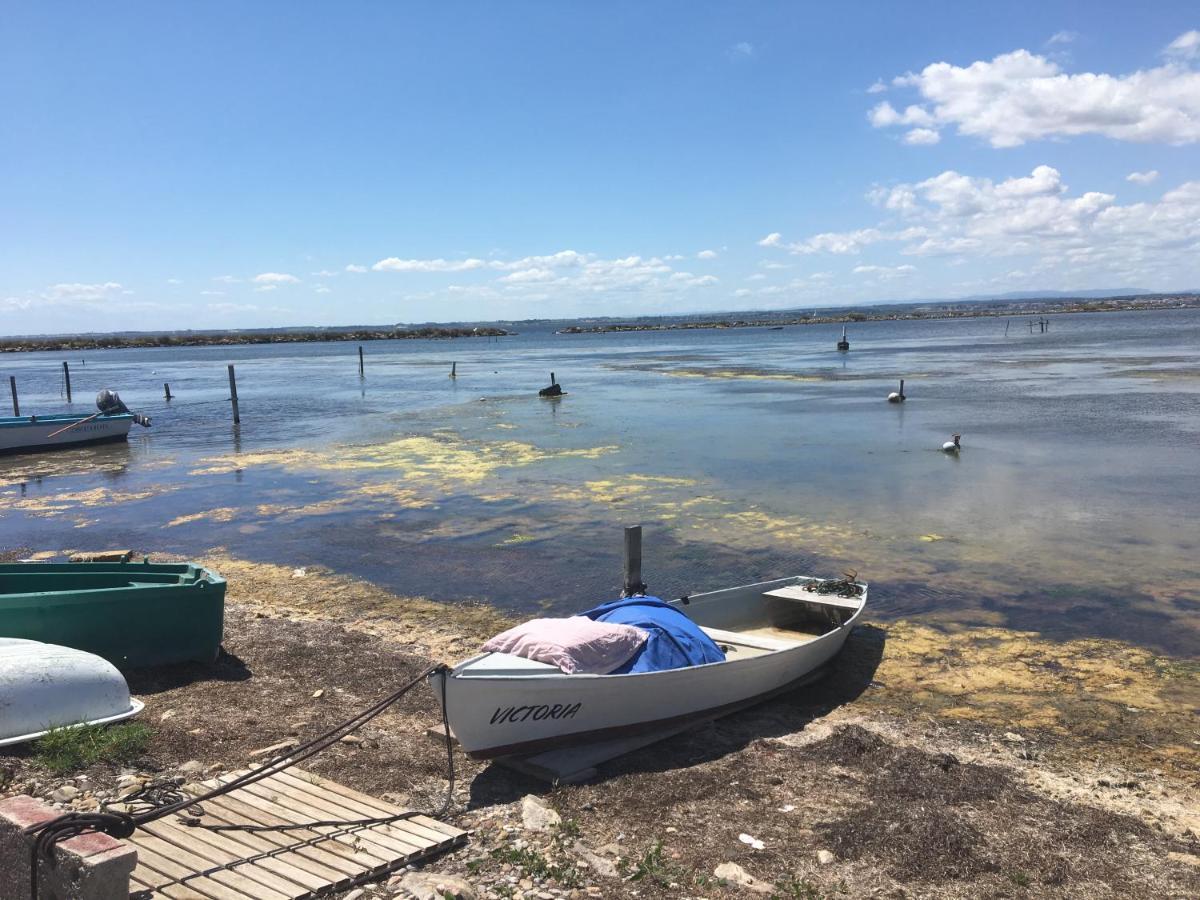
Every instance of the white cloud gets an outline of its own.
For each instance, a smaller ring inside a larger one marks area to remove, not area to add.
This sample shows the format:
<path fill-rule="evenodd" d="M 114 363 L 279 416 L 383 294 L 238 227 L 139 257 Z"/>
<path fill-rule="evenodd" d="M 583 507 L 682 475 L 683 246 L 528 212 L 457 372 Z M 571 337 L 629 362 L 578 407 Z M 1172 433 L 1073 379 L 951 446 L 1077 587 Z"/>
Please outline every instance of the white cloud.
<path fill-rule="evenodd" d="M 1060 30 L 1050 37 L 1046 42 L 1046 46 L 1063 45 L 1072 43 L 1078 39 L 1079 35 L 1077 32 L 1068 30 Z"/>
<path fill-rule="evenodd" d="M 761 247 L 776 247 L 781 245 L 782 235 L 778 232 L 773 232 L 758 241 L 757 245 Z"/>
<path fill-rule="evenodd" d="M 226 296 L 226 292 L 217 290 L 204 290 L 199 292 L 201 296 Z"/>
<path fill-rule="evenodd" d="M 1132 172 L 1126 176 L 1126 181 L 1141 185 L 1148 185 L 1155 181 L 1159 176 L 1158 170 L 1149 170 L 1142 172 Z"/>
<path fill-rule="evenodd" d="M 739 298 L 749 296 L 753 293 L 751 290 L 744 288 L 740 288 L 733 291 L 733 296 Z"/>
<path fill-rule="evenodd" d="M 183 280 L 176 278 L 168 278 L 166 281 L 167 284 L 172 285 L 183 285 Z"/>
<path fill-rule="evenodd" d="M 1200 30 L 1191 30 L 1178 36 L 1164 49 L 1164 55 L 1170 59 L 1188 61 L 1200 57 Z"/>
<path fill-rule="evenodd" d="M 325 294 L 331 292 L 331 288 L 324 284 L 318 284 L 314 286 L 314 292 L 320 294 Z"/>
<path fill-rule="evenodd" d="M 878 229 L 868 228 L 847 232 L 828 232 L 815 235 L 802 241 L 787 245 L 791 253 L 804 255 L 824 252 L 838 254 L 852 254 L 860 252 L 863 247 L 889 238 Z"/>
<path fill-rule="evenodd" d="M 52 302 L 92 302 L 108 300 L 119 294 L 128 293 L 120 283 L 111 282 L 103 283 L 62 283 L 51 285 L 42 295 L 43 299 Z"/>
<path fill-rule="evenodd" d="M 876 94 L 886 92 L 888 88 L 887 87 L 882 80 L 877 80 L 873 84 L 866 89 L 866 93 L 871 94 Z"/>
<path fill-rule="evenodd" d="M 212 280 L 220 283 L 231 284 L 240 283 L 241 279 L 231 275 L 221 275 L 213 278 Z"/>
<path fill-rule="evenodd" d="M 751 43 L 743 41 L 735 44 L 727 51 L 728 57 L 735 60 L 744 59 L 748 59 L 754 57 L 756 53 L 756 49 Z"/>
<path fill-rule="evenodd" d="M 1049 287 L 1052 280 L 1067 287 L 1099 283 L 1200 284 L 1200 181 L 1188 182 L 1168 191 L 1155 201 L 1120 206 L 1113 194 L 1096 191 L 1072 192 L 1057 169 L 1039 165 L 1028 174 L 997 181 L 949 170 L 919 182 L 874 189 L 868 195 L 888 218 L 854 231 L 821 234 L 783 246 L 793 253 L 846 253 L 874 244 L 880 252 L 889 244 L 900 257 L 942 259 L 943 266 L 969 261 L 979 266 L 988 259 L 1023 258 L 1029 261 L 1019 267 L 1037 287 Z M 855 274 L 885 278 L 913 274 L 914 269 L 878 262 L 855 267 Z"/>
<path fill-rule="evenodd" d="M 747 281 L 759 281 L 766 280 L 767 276 L 761 273 L 756 273 L 747 277 Z"/>
<path fill-rule="evenodd" d="M 315 277 L 329 278 L 336 277 L 339 273 L 333 270 L 322 269 L 311 273 L 310 274 Z"/>
<path fill-rule="evenodd" d="M 395 257 L 390 257 L 376 262 L 371 268 L 375 271 L 410 272 L 460 272 L 484 268 L 488 265 L 484 260 L 473 258 L 464 260 L 428 259 L 403 259 Z"/>
<path fill-rule="evenodd" d="M 367 272 L 369 270 L 366 266 L 355 264 L 348 264 L 345 268 L 346 272 L 359 274 Z"/>
<path fill-rule="evenodd" d="M 940 140 L 940 133 L 934 129 L 926 128 L 916 128 L 907 132 L 903 139 L 904 143 L 910 145 L 928 145 L 937 144 Z"/>
<path fill-rule="evenodd" d="M 262 284 L 254 288 L 254 292 L 269 292 L 278 290 L 279 284 L 267 283 L 269 284 Z"/>
<path fill-rule="evenodd" d="M 1188 32 L 1169 44 L 1168 64 L 1123 75 L 1089 72 L 1066 74 L 1055 61 L 1023 49 L 961 67 L 945 62 L 932 63 L 919 72 L 893 78 L 893 85 L 915 89 L 922 101 L 899 112 L 888 102 L 879 103 L 868 112 L 869 121 L 877 128 L 906 127 L 939 131 L 952 126 L 962 135 L 982 138 L 995 147 L 1014 147 L 1031 140 L 1091 134 L 1132 142 L 1155 142 L 1179 145 L 1200 141 L 1200 73 L 1178 63 L 1200 56 L 1200 32 Z M 915 142 L 933 143 L 928 136 L 922 134 Z"/>
<path fill-rule="evenodd" d="M 893 267 L 876 265 L 859 265 L 852 270 L 852 274 L 869 275 L 885 281 L 910 275 L 916 271 L 916 267 L 910 264 L 905 264 Z"/>
<path fill-rule="evenodd" d="M 704 260 L 711 260 L 715 259 L 719 256 L 715 250 L 707 249 L 697 253 L 697 259 Z"/>
<path fill-rule="evenodd" d="M 267 286 L 277 286 L 283 284 L 293 284 L 300 283 L 300 279 L 293 275 L 286 273 L 266 272 L 255 275 L 252 280 L 255 284 Z"/>

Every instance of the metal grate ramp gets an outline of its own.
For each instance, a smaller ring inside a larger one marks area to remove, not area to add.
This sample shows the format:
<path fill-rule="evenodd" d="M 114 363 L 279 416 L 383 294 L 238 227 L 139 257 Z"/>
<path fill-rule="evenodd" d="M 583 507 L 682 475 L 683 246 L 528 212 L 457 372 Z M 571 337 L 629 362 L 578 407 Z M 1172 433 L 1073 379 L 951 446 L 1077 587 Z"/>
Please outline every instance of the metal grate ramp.
<path fill-rule="evenodd" d="M 190 826 L 171 816 L 140 827 L 128 841 L 138 849 L 138 863 L 131 880 L 131 897 L 182 900 L 300 900 L 325 894 L 404 867 L 464 843 L 468 833 L 428 817 L 419 815 L 396 822 L 340 829 L 330 827 L 256 832 L 211 830 Z M 375 818 L 401 814 L 405 810 L 294 767 L 202 804 L 201 823 L 271 825 Z M 245 773 L 239 772 L 203 783 L 195 792 L 210 790 Z M 312 839 L 311 846 L 294 846 Z"/>

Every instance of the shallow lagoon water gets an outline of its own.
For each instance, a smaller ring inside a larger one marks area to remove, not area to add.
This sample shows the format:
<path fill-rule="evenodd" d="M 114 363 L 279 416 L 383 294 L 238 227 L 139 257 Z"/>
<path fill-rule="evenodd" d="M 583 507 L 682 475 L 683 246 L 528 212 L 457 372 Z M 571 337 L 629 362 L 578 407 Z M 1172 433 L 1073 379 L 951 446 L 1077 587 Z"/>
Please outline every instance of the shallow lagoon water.
<path fill-rule="evenodd" d="M 232 555 L 300 566 L 320 563 L 376 581 L 400 593 L 450 601 L 478 598 L 517 610 L 571 612 L 611 596 L 619 585 L 621 524 L 646 525 L 645 578 L 654 591 L 671 596 L 794 572 L 855 572 L 872 581 L 873 615 L 1017 627 L 1059 637 L 1108 636 L 1187 656 L 1200 653 L 1200 311 L 1052 316 L 1049 332 L 1030 334 L 1024 320 L 976 319 L 852 324 L 849 354 L 837 354 L 835 326 L 564 336 L 536 329 L 505 339 L 367 343 L 367 378 L 359 381 L 355 345 L 340 343 L 90 352 L 70 357 L 77 409 L 106 385 L 156 422 L 150 431 L 135 429 L 130 444 L 0 460 L 0 546 L 33 551 L 116 546 L 194 554 L 219 546 Z M 5 356 L 5 373 L 18 376 L 24 411 L 60 411 L 60 353 Z M 236 362 L 243 424 L 231 425 L 224 365 Z M 557 401 L 535 396 L 553 369 L 569 394 Z M 955 431 L 963 433 L 964 452 L 955 458 L 936 449 Z M 883 400 L 902 376 L 910 400 L 898 407 Z M 178 399 L 162 401 L 164 380 Z"/>

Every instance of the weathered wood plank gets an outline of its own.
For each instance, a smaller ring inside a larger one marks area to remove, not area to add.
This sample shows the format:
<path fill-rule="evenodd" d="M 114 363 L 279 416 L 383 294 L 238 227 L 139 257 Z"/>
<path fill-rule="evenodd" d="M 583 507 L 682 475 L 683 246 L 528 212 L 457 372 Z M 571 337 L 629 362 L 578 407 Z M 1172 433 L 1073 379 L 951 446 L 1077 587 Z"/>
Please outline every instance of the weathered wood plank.
<path fill-rule="evenodd" d="M 349 833 L 338 833 L 335 826 L 257 832 L 212 830 L 165 818 L 139 828 L 130 841 L 139 850 L 139 862 L 131 880 L 132 887 L 160 900 L 301 900 L 387 874 L 466 840 L 466 832 L 422 815 L 386 824 L 353 827 Z M 403 809 L 295 768 L 203 803 L 202 824 L 301 825 L 316 821 L 345 821 L 399 815 Z M 190 788 L 196 795 L 226 783 L 243 773 L 232 773 Z M 249 863 L 244 860 L 265 853 L 275 854 Z M 203 876 L 195 876 L 216 866 L 227 867 Z M 192 875 L 183 885 L 165 883 Z M 310 846 L 295 846 L 310 838 L 316 842 Z"/>

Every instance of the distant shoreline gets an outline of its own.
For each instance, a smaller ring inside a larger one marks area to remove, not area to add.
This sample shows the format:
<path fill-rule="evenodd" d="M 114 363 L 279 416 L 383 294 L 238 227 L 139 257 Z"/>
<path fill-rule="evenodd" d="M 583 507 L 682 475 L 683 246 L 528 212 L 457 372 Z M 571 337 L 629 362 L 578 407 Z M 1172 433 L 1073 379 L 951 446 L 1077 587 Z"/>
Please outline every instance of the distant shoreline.
<path fill-rule="evenodd" d="M 1139 299 L 1133 298 L 1061 301 L 1050 300 L 1009 304 L 999 307 L 990 305 L 985 308 L 957 307 L 870 313 L 856 310 L 838 314 L 741 319 L 720 319 L 662 322 L 611 322 L 590 326 L 570 326 L 557 330 L 556 334 L 566 335 L 628 332 L 747 328 L 779 329 L 788 326 L 798 326 L 882 321 L 933 320 L 957 318 L 1018 318 L 1065 314 L 1200 308 L 1200 297 L 1192 294 L 1167 298 Z"/>
<path fill-rule="evenodd" d="M 505 329 L 493 327 L 431 327 L 386 330 L 374 329 L 348 331 L 317 330 L 276 332 L 167 334 L 128 336 L 112 335 L 86 335 L 38 338 L 14 338 L 0 340 L 0 352 L 72 351 L 102 349 L 123 349 L 165 347 L 186 347 L 290 343 L 368 341 L 410 339 L 447 339 L 469 337 L 498 337 L 513 334 Z"/>
<path fill-rule="evenodd" d="M 1035 318 L 1042 315 L 1200 308 L 1200 294 L 1163 294 L 1087 299 L 1035 299 L 1011 301 L 944 302 L 933 304 L 896 304 L 840 310 L 818 309 L 807 315 L 795 311 L 753 312 L 744 318 L 722 313 L 685 316 L 649 316 L 626 320 L 593 317 L 555 329 L 554 334 L 569 335 L 630 332 L 754 328 L 777 329 L 792 326 L 859 323 L 881 321 L 930 320 L 961 318 Z M 0 353 L 247 345 L 423 339 L 431 340 L 479 337 L 510 337 L 519 333 L 506 326 L 484 324 L 476 326 L 424 325 L 407 328 L 369 327 L 292 328 L 154 333 L 83 334 L 0 338 Z M 505 325 L 560 324 L 565 320 L 531 320 Z"/>

